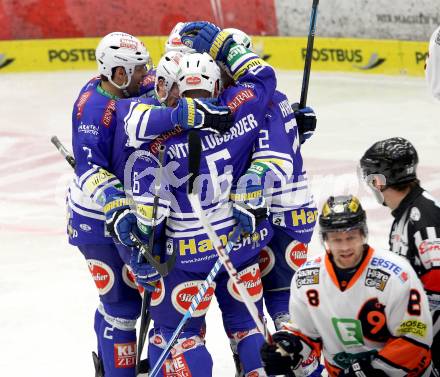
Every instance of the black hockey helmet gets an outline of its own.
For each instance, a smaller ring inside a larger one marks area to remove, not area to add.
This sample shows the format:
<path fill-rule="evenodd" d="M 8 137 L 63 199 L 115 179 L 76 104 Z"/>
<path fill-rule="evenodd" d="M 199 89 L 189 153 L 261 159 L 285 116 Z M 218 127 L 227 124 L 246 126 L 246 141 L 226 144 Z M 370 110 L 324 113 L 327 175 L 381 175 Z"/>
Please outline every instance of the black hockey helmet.
<path fill-rule="evenodd" d="M 362 172 L 364 179 L 371 175 L 380 174 L 384 176 L 386 180 L 386 185 L 393 185 L 405 183 L 412 181 L 416 178 L 416 170 L 418 162 L 418 155 L 413 145 L 406 139 L 399 137 L 395 137 L 380 141 L 372 145 L 364 154 L 360 161 Z"/>
<path fill-rule="evenodd" d="M 354 229 L 361 229 L 366 237 L 368 232 L 366 221 L 366 214 L 359 201 L 358 198 L 352 195 L 345 195 L 343 196 L 330 196 L 325 203 L 320 214 L 319 219 L 320 232 L 322 237 L 328 232 L 343 231 L 348 231 Z"/>

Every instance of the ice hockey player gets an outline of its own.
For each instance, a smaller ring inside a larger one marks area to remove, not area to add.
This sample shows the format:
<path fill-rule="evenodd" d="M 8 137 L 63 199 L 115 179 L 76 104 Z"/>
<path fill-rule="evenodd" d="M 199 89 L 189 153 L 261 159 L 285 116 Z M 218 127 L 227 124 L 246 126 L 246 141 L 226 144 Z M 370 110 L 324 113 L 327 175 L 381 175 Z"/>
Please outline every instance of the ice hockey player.
<path fill-rule="evenodd" d="M 260 136 L 255 146 L 250 167 L 240 179 L 238 189 L 253 198 L 249 200 L 241 200 L 242 196 L 233 195 L 232 199 L 241 198 L 235 202 L 234 213 L 237 219 L 243 223 L 246 232 L 252 233 L 254 225 L 246 221 L 249 217 L 248 212 L 256 208 L 268 205 L 274 235 L 269 243 L 262 251 L 260 257 L 260 267 L 262 275 L 264 303 L 277 329 L 289 318 L 289 310 L 290 284 L 295 270 L 307 259 L 307 245 L 310 241 L 317 218 L 317 211 L 308 186 L 308 178 L 303 163 L 297 127 L 313 119 L 316 125 L 316 118 L 312 108 L 306 108 L 294 113 L 285 95 L 276 89 L 266 113 L 264 126 L 260 131 Z M 235 41 L 249 49 L 253 48 L 251 38 L 241 30 L 228 28 L 228 32 L 232 33 Z M 307 376 L 313 372 L 313 366 L 304 364 L 304 372 Z M 237 369 L 237 375 L 241 375 L 239 361 L 235 352 L 234 357 Z M 231 345 L 233 352 L 236 348 L 236 340 L 231 336 Z M 227 85 L 235 84 L 227 77 Z"/>
<path fill-rule="evenodd" d="M 192 42 L 192 47 L 198 51 L 209 51 L 210 57 L 206 54 L 191 54 L 184 57 L 181 63 L 182 69 L 179 80 L 180 91 L 184 98 L 180 101 L 193 102 L 187 95 L 203 95 L 203 85 L 211 82 L 207 95 L 213 96 L 219 88 L 219 70 L 213 60 L 223 61 L 239 84 L 222 92 L 219 98 L 219 104 L 234 104 L 235 125 L 222 136 L 208 131 L 200 131 L 203 150 L 200 165 L 200 174 L 208 181 L 202 204 L 221 239 L 225 241 L 236 224 L 232 212 L 232 204 L 229 200 L 230 184 L 229 178 L 237 180 L 248 167 L 253 145 L 257 140 L 268 102 L 273 95 L 276 84 L 274 70 L 252 52 L 234 43 L 231 36 L 208 22 L 188 23 L 183 29 L 183 39 Z M 157 300 L 152 300 L 151 313 L 155 324 L 154 331 L 150 336 L 149 357 L 151 365 L 157 359 L 162 349 L 181 319 L 200 283 L 207 275 L 217 258 L 211 242 L 201 227 L 197 214 L 193 213 L 187 195 L 186 184 L 175 187 L 169 184 L 175 199 L 170 201 L 170 214 L 167 221 L 166 242 L 167 251 L 177 249 L 177 262 L 171 274 L 161 280 L 161 290 Z M 238 350 L 246 375 L 264 375 L 258 350 L 264 341 L 226 273 L 222 272 L 216 278 L 215 293 L 223 313 L 223 320 L 230 333 L 242 334 Z M 209 292 L 205 303 L 188 323 L 173 351 L 173 359 L 167 360 L 162 370 L 164 376 L 189 373 L 193 376 L 209 376 L 212 372 L 212 360 L 199 333 L 213 292 Z M 260 250 L 270 238 L 271 232 L 267 220 L 260 223 L 252 239 L 248 237 L 239 241 L 231 255 L 232 262 L 248 285 L 251 298 L 261 307 L 262 288 L 258 264 L 258 255 Z M 173 173 L 180 180 L 188 175 L 188 147 L 185 133 L 166 140 L 167 152 L 167 166 L 174 162 L 176 169 Z M 139 186 L 149 188 L 149 183 L 139 181 Z M 135 275 L 140 267 L 132 265 Z M 139 218 L 148 224 L 149 218 Z"/>
<path fill-rule="evenodd" d="M 429 47 L 429 56 L 426 62 L 426 78 L 430 89 L 433 96 L 439 100 L 440 100 L 440 26 L 434 32 L 431 37 Z"/>
<path fill-rule="evenodd" d="M 389 238 L 390 251 L 407 258 L 421 280 L 428 298 L 433 319 L 433 359 L 436 369 L 440 369 L 440 202 L 433 197 L 421 187 L 416 172 L 418 161 L 417 151 L 409 141 L 400 137 L 396 137 L 376 142 L 366 151 L 360 161 L 363 176 L 373 191 L 380 204 L 389 207 L 394 218 Z"/>
<path fill-rule="evenodd" d="M 319 218 L 320 231 L 326 252 L 300 266 L 292 281 L 290 306 L 291 322 L 273 335 L 273 345 L 265 344 L 261 351 L 267 374 L 274 375 L 293 373 L 312 351 L 323 354 L 327 371 L 331 377 L 384 376 L 429 376 L 431 372 L 431 360 L 432 324 L 427 297 L 415 272 L 405 259 L 387 251 L 375 250 L 367 244 L 366 214 L 357 198 L 350 195 L 327 198 Z"/>
<path fill-rule="evenodd" d="M 138 95 L 141 81 L 146 72 L 146 65 L 149 59 L 149 55 L 143 43 L 131 35 L 119 31 L 107 35 L 101 40 L 96 49 L 99 77 L 86 84 L 81 91 L 73 107 L 72 120 L 72 134 L 73 152 L 76 162 L 74 182 L 70 185 L 68 197 L 69 213 L 68 233 L 70 243 L 78 247 L 85 258 L 99 293 L 100 302 L 95 315 L 94 327 L 97 337 L 98 355 L 94 354 L 95 367 L 97 376 L 104 375 L 114 377 L 134 377 L 135 344 L 136 342 L 135 322 L 140 310 L 140 298 L 135 286 L 128 278 L 127 271 L 111 236 L 106 229 L 106 218 L 109 223 L 113 220 L 111 212 L 103 212 L 103 202 L 100 206 L 90 198 L 90 192 L 108 177 L 100 168 L 106 169 L 110 160 L 110 146 L 109 139 L 114 131 L 115 121 L 114 112 L 117 99 Z"/>

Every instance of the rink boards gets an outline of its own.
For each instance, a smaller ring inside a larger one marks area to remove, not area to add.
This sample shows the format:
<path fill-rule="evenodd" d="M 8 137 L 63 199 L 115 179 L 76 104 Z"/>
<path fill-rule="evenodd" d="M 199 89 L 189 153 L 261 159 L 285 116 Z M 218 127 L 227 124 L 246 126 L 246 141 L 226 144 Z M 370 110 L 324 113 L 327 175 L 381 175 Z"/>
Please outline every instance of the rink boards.
<path fill-rule="evenodd" d="M 388 40 L 325 38 L 316 36 L 313 54 L 313 71 L 361 72 L 360 73 L 376 74 L 424 76 L 424 67 L 428 49 L 428 42 Z M 39 71 L 94 70 L 96 67 L 94 50 L 101 38 L 73 38 L 71 39 L 53 39 L 0 41 L 0 73 Z M 303 70 L 307 39 L 300 37 L 253 37 L 254 49 L 272 65 L 276 68 L 290 70 Z M 165 37 L 153 37 L 141 37 L 150 52 L 153 62 L 157 63 L 164 50 Z"/>

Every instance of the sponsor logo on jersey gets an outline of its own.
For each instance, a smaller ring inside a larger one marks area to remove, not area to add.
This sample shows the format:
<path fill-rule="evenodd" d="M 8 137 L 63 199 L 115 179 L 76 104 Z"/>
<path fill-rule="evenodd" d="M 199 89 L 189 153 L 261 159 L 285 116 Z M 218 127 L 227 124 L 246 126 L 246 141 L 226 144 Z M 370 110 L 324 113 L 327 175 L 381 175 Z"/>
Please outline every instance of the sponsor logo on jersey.
<path fill-rule="evenodd" d="M 49 62 L 58 61 L 65 63 L 68 62 L 93 62 L 96 60 L 95 53 L 95 49 L 89 49 L 79 48 L 77 49 L 58 49 L 60 50 L 50 49 L 48 51 L 48 56 Z"/>
<path fill-rule="evenodd" d="M 312 285 L 319 284 L 319 273 L 320 269 L 319 267 L 317 268 L 306 268 L 298 270 L 295 276 L 297 288 L 299 288 L 304 285 Z"/>
<path fill-rule="evenodd" d="M 80 224 L 80 229 L 86 232 L 90 232 L 92 228 L 91 227 L 90 225 L 86 224 Z"/>
<path fill-rule="evenodd" d="M 150 151 L 151 152 L 156 155 L 157 155 L 159 151 L 159 147 L 167 140 L 173 136 L 180 134 L 183 130 L 180 125 L 177 125 L 174 129 L 163 133 L 157 137 L 151 142 L 149 147 Z"/>
<path fill-rule="evenodd" d="M 261 280 L 261 275 L 260 270 L 258 264 L 254 264 L 238 272 L 238 277 L 241 281 L 244 286 L 247 290 L 252 301 L 256 302 L 262 298 L 263 292 L 263 288 Z M 243 302 L 243 301 L 231 277 L 228 281 L 227 286 L 228 290 L 232 297 L 238 301 Z"/>
<path fill-rule="evenodd" d="M 195 295 L 197 295 L 200 285 L 204 282 L 201 280 L 194 281 L 190 281 L 182 283 L 176 286 L 171 293 L 171 297 L 173 305 L 176 310 L 182 314 L 184 314 L 189 308 Z M 194 312 L 192 317 L 199 317 L 204 315 L 207 311 L 213 295 L 215 290 L 215 282 L 208 289 Z"/>
<path fill-rule="evenodd" d="M 93 124 L 85 124 L 81 122 L 79 126 L 78 127 L 78 133 L 82 133 L 91 135 L 96 136 L 100 135 L 99 134 L 99 126 L 97 126 Z"/>
<path fill-rule="evenodd" d="M 273 268 L 275 264 L 275 256 L 271 248 L 267 246 L 265 246 L 261 251 L 259 257 L 259 266 L 261 274 L 261 278 L 267 275 Z"/>
<path fill-rule="evenodd" d="M 149 85 L 154 83 L 155 81 L 155 75 L 150 74 L 146 74 L 148 75 L 144 76 L 141 86 L 143 86 L 145 87 Z"/>
<path fill-rule="evenodd" d="M 131 368 L 135 366 L 136 360 L 136 342 L 128 343 L 114 344 L 114 363 L 116 368 Z"/>
<path fill-rule="evenodd" d="M 340 352 L 335 354 L 333 358 L 334 361 L 340 368 L 345 369 L 349 368 L 351 365 L 357 361 L 365 360 L 369 360 L 374 356 L 376 355 L 377 351 L 378 350 L 372 350 L 370 351 L 355 353 Z"/>
<path fill-rule="evenodd" d="M 159 305 L 163 300 L 165 296 L 165 291 L 163 279 L 162 277 L 160 280 L 156 282 L 155 290 L 153 292 L 151 296 L 151 300 L 150 305 L 155 306 Z"/>
<path fill-rule="evenodd" d="M 107 128 L 110 126 L 116 106 L 116 100 L 111 99 L 108 103 L 105 110 L 101 121 L 106 128 Z"/>
<path fill-rule="evenodd" d="M 191 239 L 182 239 L 178 240 L 178 248 L 180 256 L 185 256 L 189 254 L 195 254 L 200 253 L 213 252 L 214 250 L 212 242 L 209 238 L 195 241 L 197 239 L 193 238 Z M 253 244 L 255 248 L 258 244 L 250 237 L 243 237 L 241 241 L 237 242 L 233 249 L 235 251 L 252 244 Z M 257 232 L 259 240 L 264 241 L 269 232 L 267 228 L 263 228 Z M 223 246 L 226 246 L 228 240 L 228 236 L 223 234 L 219 236 Z M 255 232 L 253 236 L 254 238 Z"/>
<path fill-rule="evenodd" d="M 436 238 L 437 239 L 430 239 L 422 241 L 418 247 L 418 248 L 420 255 L 424 255 L 426 253 L 430 253 L 435 251 L 438 252 L 440 251 L 440 239 Z"/>
<path fill-rule="evenodd" d="M 184 341 L 183 342 L 181 346 L 184 350 L 187 350 L 192 348 L 195 347 L 196 343 L 196 341 L 195 340 L 190 338 L 191 339 L 187 339 Z"/>
<path fill-rule="evenodd" d="M 76 104 L 77 112 L 76 110 L 76 115 L 77 119 L 81 118 L 83 111 L 85 105 L 87 101 L 92 94 L 92 91 L 88 91 L 81 94 Z"/>
<path fill-rule="evenodd" d="M 417 207 L 413 207 L 412 209 L 411 207 L 410 216 L 411 220 L 415 221 L 419 221 L 421 217 L 421 215 L 420 211 Z"/>
<path fill-rule="evenodd" d="M 378 269 L 368 268 L 366 275 L 365 282 L 365 286 L 370 287 L 374 287 L 379 290 L 382 291 L 384 290 L 390 276 L 390 274 L 380 269 Z"/>
<path fill-rule="evenodd" d="M 295 210 L 291 211 L 292 218 L 292 222 L 293 226 L 301 226 L 313 224 L 315 223 L 318 217 L 318 211 L 316 210 L 312 210 L 298 209 L 300 210 Z"/>
<path fill-rule="evenodd" d="M 105 263 L 101 261 L 94 259 L 88 259 L 87 261 L 89 270 L 91 273 L 94 280 L 95 284 L 98 289 L 100 295 L 103 295 L 109 292 L 112 287 L 113 287 L 115 279 L 114 278 L 114 273 L 112 269 Z"/>
<path fill-rule="evenodd" d="M 186 81 L 186 84 L 191 85 L 197 85 L 201 83 L 201 81 L 200 77 L 194 76 L 189 76 L 191 77 L 187 77 L 185 81 Z"/>
<path fill-rule="evenodd" d="M 409 334 L 414 335 L 420 338 L 425 338 L 427 331 L 427 324 L 418 320 L 408 320 L 401 322 L 397 332 L 398 335 L 405 335 Z"/>
<path fill-rule="evenodd" d="M 7 66 L 12 63 L 15 59 L 13 58 L 5 58 L 7 57 L 3 54 L 0 54 L 0 69 L 1 69 Z"/>
<path fill-rule="evenodd" d="M 155 335 L 150 339 L 150 343 L 154 344 L 155 345 L 160 347 L 161 345 L 165 343 L 165 342 L 164 338 L 160 335 Z"/>
<path fill-rule="evenodd" d="M 136 289 L 138 289 L 138 286 L 136 284 L 135 279 L 133 274 L 130 270 L 128 266 L 124 264 L 123 268 L 122 269 L 122 278 L 125 284 L 131 288 Z"/>
<path fill-rule="evenodd" d="M 402 268 L 397 265 L 389 260 L 383 259 L 384 258 L 373 257 L 371 261 L 371 265 L 374 266 L 381 267 L 391 271 L 392 272 L 396 275 L 398 276 L 402 273 Z"/>
<path fill-rule="evenodd" d="M 342 318 L 338 318 L 332 317 L 332 323 L 334 328 L 337 336 L 343 345 L 348 346 L 358 346 L 364 344 L 361 322 L 359 320 Z"/>
<path fill-rule="evenodd" d="M 179 354 L 179 355 L 165 361 L 162 367 L 162 372 L 164 377 L 188 377 L 192 376 L 191 372 L 188 366 L 183 354 Z"/>
<path fill-rule="evenodd" d="M 294 240 L 287 247 L 285 251 L 285 258 L 288 264 L 293 270 L 297 271 L 299 267 L 300 267 L 306 262 L 307 258 L 307 245 L 298 241 Z"/>
<path fill-rule="evenodd" d="M 256 97 L 252 89 L 241 89 L 227 105 L 233 114 L 241 105 L 242 105 Z"/>

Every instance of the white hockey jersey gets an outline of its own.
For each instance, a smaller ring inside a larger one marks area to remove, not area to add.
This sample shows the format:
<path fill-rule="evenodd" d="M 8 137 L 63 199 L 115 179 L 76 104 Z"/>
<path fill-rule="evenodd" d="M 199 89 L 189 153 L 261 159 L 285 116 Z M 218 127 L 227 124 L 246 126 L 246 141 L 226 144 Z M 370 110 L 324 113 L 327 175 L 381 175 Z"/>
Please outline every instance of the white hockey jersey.
<path fill-rule="evenodd" d="M 431 357 L 430 348 L 432 341 L 432 323 L 427 298 L 420 282 L 410 264 L 403 258 L 388 251 L 376 251 L 369 247 L 366 256 L 356 273 L 346 285 L 345 289 L 341 287 L 328 254 L 324 254 L 302 265 L 293 278 L 291 287 L 290 310 L 292 321 L 297 329 L 296 333 L 312 348 L 323 353 L 327 370 L 330 376 L 337 376 L 341 370 L 349 367 L 354 361 L 364 359 L 371 360 L 372 367 L 382 370 L 390 376 L 421 376 L 429 373 Z"/>

